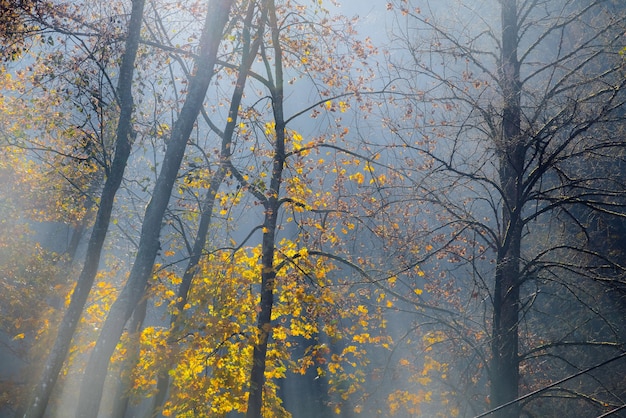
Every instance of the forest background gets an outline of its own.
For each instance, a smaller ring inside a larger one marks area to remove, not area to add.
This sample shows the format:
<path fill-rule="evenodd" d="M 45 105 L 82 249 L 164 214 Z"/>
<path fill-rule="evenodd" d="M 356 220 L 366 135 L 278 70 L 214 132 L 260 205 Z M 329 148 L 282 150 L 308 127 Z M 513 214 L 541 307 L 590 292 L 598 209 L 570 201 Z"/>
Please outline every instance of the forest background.
<path fill-rule="evenodd" d="M 0 415 L 22 417 L 328 417 L 479 417 L 626 416 L 626 190 L 625 89 L 626 7 L 618 0 L 517 0 L 346 2 L 314 0 L 102 0 L 82 1 L 0 0 L 2 49 L 0 111 Z"/>

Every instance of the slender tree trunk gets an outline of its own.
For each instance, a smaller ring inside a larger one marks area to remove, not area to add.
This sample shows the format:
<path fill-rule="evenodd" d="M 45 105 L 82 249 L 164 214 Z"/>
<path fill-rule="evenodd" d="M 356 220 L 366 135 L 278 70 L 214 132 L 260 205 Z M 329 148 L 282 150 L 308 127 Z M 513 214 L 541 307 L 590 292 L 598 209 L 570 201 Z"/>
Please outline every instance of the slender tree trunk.
<path fill-rule="evenodd" d="M 129 392 L 132 376 L 131 372 L 139 360 L 141 349 L 140 343 L 143 326 L 147 311 L 147 299 L 145 296 L 134 311 L 129 326 L 127 351 L 128 355 L 123 360 L 120 365 L 121 375 L 115 389 L 116 393 L 114 399 L 112 400 L 111 417 L 116 418 L 122 418 L 126 416 L 130 400 Z"/>
<path fill-rule="evenodd" d="M 266 211 L 262 244 L 262 267 L 260 309 L 257 320 L 258 340 L 253 349 L 253 358 L 251 374 L 247 414 L 247 418 L 261 418 L 263 387 L 265 383 L 265 376 L 267 348 L 272 329 L 271 318 L 273 307 L 273 294 L 275 287 L 275 281 L 276 273 L 274 269 L 275 239 L 277 220 L 277 214 L 279 209 L 278 194 L 280 190 L 284 160 L 284 154 L 280 157 L 277 152 L 274 158 L 272 184 L 269 191 L 270 197 L 265 207 Z M 277 123 L 275 132 L 284 131 L 284 124 L 281 128 Z"/>
<path fill-rule="evenodd" d="M 239 107 L 242 99 L 248 75 L 262 41 L 265 24 L 266 8 L 263 8 L 255 40 L 251 39 L 250 33 L 255 9 L 255 2 L 250 2 L 245 20 L 243 53 L 236 86 L 232 96 L 227 125 L 222 135 L 219 167 L 211 180 L 207 194 L 204 200 L 198 231 L 192 250 L 190 258 L 178 290 L 176 307 L 179 313 L 182 313 L 183 308 L 187 302 L 193 278 L 196 273 L 199 262 L 206 244 L 206 239 L 209 227 L 211 223 L 216 194 L 228 171 L 231 156 L 232 140 L 237 123 Z M 151 416 L 155 416 L 163 404 L 169 384 L 168 364 L 158 376 L 154 407 Z M 180 315 L 172 317 L 170 325 L 170 337 L 169 344 L 173 344 L 177 335 L 178 327 L 176 320 Z M 175 355 L 169 357 L 174 360 Z"/>
<path fill-rule="evenodd" d="M 170 325 L 170 331 L 168 341 L 168 345 L 176 344 L 176 340 L 178 333 L 180 317 L 187 302 L 193 278 L 196 274 L 198 265 L 205 245 L 209 227 L 211 223 L 216 193 L 225 177 L 226 171 L 221 165 L 211 180 L 209 190 L 203 204 L 201 217 L 196 238 L 194 242 L 192 253 L 177 293 L 177 299 L 176 308 L 180 315 L 171 316 Z M 157 416 L 165 400 L 170 381 L 168 370 L 171 368 L 176 355 L 176 350 L 174 350 L 169 357 L 168 365 L 163 365 L 157 379 L 157 389 L 149 417 Z"/>
<path fill-rule="evenodd" d="M 63 265 L 69 269 L 74 264 L 79 245 L 88 228 L 87 228 L 93 217 L 93 213 L 91 209 L 94 203 L 93 198 L 90 198 L 86 204 L 86 212 L 84 217 L 76 224 L 72 228 L 71 237 L 67 247 L 62 254 Z"/>
<path fill-rule="evenodd" d="M 162 220 L 185 152 L 187 142 L 203 103 L 217 58 L 217 53 L 233 0 L 211 0 L 200 41 L 200 51 L 195 63 L 193 76 L 189 85 L 189 92 L 172 132 L 152 197 L 145 212 L 137 255 L 127 282 L 118 298 L 112 306 L 86 368 L 84 375 L 76 414 L 77 418 L 97 417 L 110 358 L 122 334 L 124 326 L 137 304 L 144 295 L 147 281 L 152 272 L 154 262 L 160 245 L 159 238 Z"/>
<path fill-rule="evenodd" d="M 500 81 L 504 96 L 504 107 L 502 115 L 502 136 L 500 146 L 500 179 L 503 195 L 503 237 L 497 256 L 497 263 L 495 276 L 491 378 L 491 406 L 495 407 L 516 399 L 519 394 L 518 326 L 520 305 L 519 295 L 520 277 L 520 268 L 519 264 L 522 234 L 521 215 L 521 182 L 524 166 L 526 145 L 521 135 L 521 88 L 519 64 L 517 56 L 518 38 L 518 21 L 516 0 L 502 0 L 502 52 L 500 74 Z M 519 417 L 520 406 L 516 404 L 495 413 L 498 418 L 510 418 Z"/>
<path fill-rule="evenodd" d="M 267 349 L 272 330 L 271 317 L 274 303 L 273 296 L 275 285 L 276 272 L 274 268 L 275 242 L 277 222 L 280 203 L 279 197 L 285 160 L 285 124 L 283 104 L 284 98 L 282 64 L 282 51 L 276 17 L 275 5 L 273 0 L 268 0 L 269 23 L 272 33 L 272 42 L 274 49 L 275 79 L 271 94 L 275 125 L 276 141 L 274 147 L 272 174 L 267 200 L 265 204 L 265 213 L 262 246 L 262 268 L 260 306 L 257 321 L 258 340 L 253 349 L 253 355 L 247 412 L 247 418 L 262 418 L 263 390 L 265 382 L 265 376 Z"/>
<path fill-rule="evenodd" d="M 133 136 L 132 127 L 132 114 L 133 108 L 132 85 L 134 70 L 134 65 L 139 43 L 144 4 L 144 0 L 133 0 L 128 32 L 118 80 L 118 90 L 120 113 L 116 133 L 116 143 L 115 154 L 103 188 L 94 226 L 89 240 L 85 262 L 72 295 L 69 307 L 62 320 L 53 346 L 48 356 L 42 373 L 28 401 L 25 411 L 16 415 L 28 418 L 38 418 L 44 415 L 51 394 L 70 347 L 71 342 L 97 272 L 103 246 L 109 226 L 115 195 L 121 183 L 131 149 Z"/>

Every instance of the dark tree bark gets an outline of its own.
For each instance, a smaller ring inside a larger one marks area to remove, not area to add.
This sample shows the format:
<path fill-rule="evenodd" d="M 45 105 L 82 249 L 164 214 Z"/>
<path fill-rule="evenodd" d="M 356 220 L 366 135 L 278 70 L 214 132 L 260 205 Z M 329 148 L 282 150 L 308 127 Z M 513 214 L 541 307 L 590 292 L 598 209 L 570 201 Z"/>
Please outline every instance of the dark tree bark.
<path fill-rule="evenodd" d="M 62 320 L 53 346 L 49 354 L 38 382 L 29 399 L 25 412 L 17 414 L 26 418 L 34 418 L 43 416 L 59 374 L 67 354 L 78 323 L 98 270 L 102 249 L 109 226 L 114 199 L 122 180 L 132 145 L 133 136 L 132 125 L 133 98 L 132 93 L 133 70 L 139 43 L 144 4 L 144 0 L 133 0 L 127 38 L 119 74 L 118 89 L 120 112 L 116 133 L 116 143 L 115 154 L 103 188 L 94 226 L 88 244 L 85 262 L 70 301 L 70 305 Z"/>
<path fill-rule="evenodd" d="M 118 298 L 113 305 L 102 328 L 101 334 L 91 355 L 84 374 L 76 417 L 84 418 L 97 416 L 110 358 L 123 332 L 123 328 L 139 301 L 144 295 L 147 281 L 152 272 L 154 261 L 160 246 L 159 239 L 162 220 L 168 204 L 173 186 L 185 152 L 187 142 L 204 101 L 217 59 L 217 52 L 229 15 L 233 0 L 211 0 L 209 4 L 208 12 L 200 40 L 200 52 L 195 61 L 193 77 L 190 82 L 188 95 L 172 131 L 159 175 L 143 220 L 138 252 L 127 282 Z"/>
<path fill-rule="evenodd" d="M 274 1 L 268 0 L 269 14 L 268 18 L 271 31 L 274 54 L 273 58 L 275 69 L 274 77 L 268 74 L 271 84 L 271 94 L 276 136 L 274 147 L 272 173 L 267 198 L 264 202 L 265 213 L 263 227 L 262 252 L 262 269 L 260 303 L 260 310 L 257 318 L 258 340 L 253 349 L 252 369 L 250 376 L 247 418 L 262 418 L 263 392 L 265 381 L 266 358 L 268 343 L 272 333 L 271 317 L 274 303 L 273 294 L 275 287 L 276 272 L 274 267 L 275 241 L 277 230 L 277 222 L 280 205 L 280 191 L 285 160 L 285 122 L 283 104 L 284 99 L 283 86 L 282 51 Z"/>
<path fill-rule="evenodd" d="M 520 212 L 522 207 L 521 196 L 521 188 L 524 169 L 526 147 L 521 128 L 521 94 L 520 67 L 517 54 L 518 42 L 518 13 L 516 0 L 503 0 L 501 13 L 502 31 L 502 49 L 499 76 L 504 98 L 504 107 L 502 113 L 502 135 L 499 152 L 500 162 L 499 176 L 503 195 L 502 216 L 504 228 L 503 241 L 497 251 L 495 279 L 493 298 L 493 318 L 491 384 L 491 401 L 495 407 L 518 398 L 519 391 L 518 326 L 520 307 L 520 255 L 522 235 L 522 227 Z M 498 412 L 497 417 L 514 417 L 519 415 L 519 405 Z"/>
<path fill-rule="evenodd" d="M 480 319 L 488 326 L 489 345 L 469 339 L 466 348 L 481 360 L 469 360 L 476 371 L 472 381 L 485 378 L 489 385 L 489 401 L 481 405 L 477 397 L 460 397 L 459 404 L 472 405 L 476 412 L 490 410 L 482 415 L 513 418 L 568 404 L 573 408 L 592 399 L 611 398 L 612 392 L 591 384 L 566 398 L 562 393 L 547 394 L 543 404 L 517 401 L 522 394 L 559 377 L 564 368 L 586 368 L 596 345 L 609 356 L 622 345 L 612 307 L 593 305 L 603 297 L 598 283 L 619 288 L 624 272 L 623 263 L 593 245 L 592 225 L 599 219 L 624 219 L 624 179 L 617 166 L 623 162 L 624 142 L 621 133 L 626 99 L 624 93 L 623 58 L 618 55 L 626 17 L 611 0 L 538 2 L 531 0 L 498 0 L 489 4 L 498 7 L 499 16 L 481 16 L 491 12 L 486 4 L 466 8 L 480 20 L 456 30 L 466 15 L 447 16 L 443 10 L 451 5 L 431 2 L 432 13 L 397 2 L 398 8 L 418 23 L 399 36 L 413 56 L 410 104 L 418 111 L 406 113 L 408 132 L 421 131 L 424 146 L 402 132 L 403 124 L 393 127 L 404 145 L 430 158 L 427 174 L 420 179 L 418 199 L 434 205 L 442 211 L 432 221 L 450 229 L 442 235 L 424 231 L 424 239 L 442 240 L 438 252 L 444 257 L 451 252 L 450 263 L 466 263 L 469 273 L 451 274 L 450 283 L 466 295 L 466 305 L 482 311 Z M 473 326 L 462 327 L 457 332 L 443 317 L 439 322 L 451 340 L 464 339 Z M 433 104 L 447 109 L 431 118 Z M 444 235 L 454 237 L 446 243 Z M 454 298 L 446 299 L 454 307 Z M 402 61 L 395 68 L 402 71 Z M 448 358 L 443 361 L 466 361 Z"/>

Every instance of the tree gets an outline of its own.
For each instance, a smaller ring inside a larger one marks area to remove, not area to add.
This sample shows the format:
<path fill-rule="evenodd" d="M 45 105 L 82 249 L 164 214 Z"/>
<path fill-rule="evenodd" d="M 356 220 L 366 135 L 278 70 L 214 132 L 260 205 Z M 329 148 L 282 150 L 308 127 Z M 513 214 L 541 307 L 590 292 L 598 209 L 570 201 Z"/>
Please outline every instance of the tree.
<path fill-rule="evenodd" d="M 168 345 L 180 345 L 182 349 L 179 367 L 188 362 L 197 365 L 199 352 L 197 344 L 192 352 L 184 349 L 185 343 L 176 342 L 186 335 L 204 335 L 195 339 L 206 353 L 205 392 L 197 392 L 200 399 L 214 392 L 214 398 L 205 404 L 198 401 L 189 400 L 189 391 L 183 391 L 183 382 L 190 384 L 188 372 L 175 373 L 173 400 L 165 404 L 165 413 L 186 414 L 192 403 L 195 413 L 217 413 L 244 409 L 239 392 L 228 388 L 233 387 L 248 388 L 254 394 L 252 407 L 248 406 L 248 413 L 257 414 L 262 410 L 278 414 L 284 413 L 276 396 L 277 386 L 273 380 L 285 376 L 284 364 L 289 358 L 286 348 L 292 345 L 291 341 L 285 342 L 288 334 L 301 335 L 310 340 L 315 339 L 312 330 L 319 329 L 315 319 L 323 316 L 329 300 L 333 300 L 332 293 L 327 289 L 322 296 L 308 296 L 306 300 L 312 305 L 316 298 L 320 298 L 319 303 L 325 309 L 315 308 L 315 316 L 306 321 L 301 318 L 302 308 L 297 305 L 286 307 L 279 303 L 279 310 L 275 311 L 274 293 L 285 295 L 293 294 L 295 284 L 276 285 L 285 277 L 299 281 L 297 272 L 285 272 L 292 264 L 299 269 L 303 275 L 308 276 L 312 261 L 308 259 L 306 248 L 295 251 L 293 242 L 277 239 L 281 226 L 277 221 L 287 207 L 297 213 L 305 211 L 308 206 L 305 202 L 310 196 L 311 191 L 306 188 L 303 157 L 308 154 L 310 148 L 316 148 L 316 141 L 311 140 L 305 148 L 301 134 L 287 128 L 281 111 L 283 95 L 278 93 L 282 88 L 285 69 L 295 71 L 301 67 L 306 68 L 307 61 L 320 58 L 315 53 L 319 52 L 312 42 L 317 39 L 301 28 L 309 28 L 309 23 L 303 26 L 300 14 L 289 15 L 290 9 L 282 5 L 279 10 L 273 5 L 259 4 L 258 9 L 262 16 L 269 14 L 270 32 L 264 35 L 262 24 L 254 39 L 256 43 L 262 41 L 260 57 L 265 64 L 266 76 L 239 67 L 230 104 L 226 129 L 221 133 L 210 120 L 209 125 L 223 140 L 218 169 L 213 172 L 207 194 L 207 207 L 213 210 L 213 199 L 220 197 L 222 208 L 239 205 L 242 192 L 249 192 L 251 198 L 264 209 L 263 217 L 265 221 L 258 229 L 262 229 L 265 240 L 261 247 L 261 265 L 260 274 L 255 265 L 246 266 L 251 271 L 240 273 L 243 278 L 254 277 L 258 272 L 261 280 L 265 277 L 261 299 L 263 307 L 258 308 L 259 315 L 266 320 L 273 310 L 283 323 L 292 321 L 292 326 L 282 325 L 274 343 L 270 339 L 272 325 L 277 319 L 255 326 L 248 324 L 249 316 L 258 310 L 250 306 L 248 316 L 241 313 L 242 307 L 247 307 L 251 296 L 238 289 L 237 283 L 233 283 L 232 291 L 236 304 L 225 302 L 222 296 L 212 296 L 220 301 L 218 305 L 209 298 L 208 304 L 217 312 L 199 323 L 219 324 L 214 330 L 196 329 L 192 326 L 197 320 L 198 312 L 192 317 L 183 316 L 185 310 L 194 311 L 195 292 L 209 292 L 204 288 L 209 280 L 203 270 L 195 271 L 202 265 L 222 260 L 225 265 L 223 270 L 231 271 L 232 267 L 224 250 L 217 251 L 196 267 L 189 264 L 182 279 L 176 302 L 176 321 L 186 320 L 190 325 L 181 324 L 169 331 Z M 241 104 L 241 90 L 246 86 L 244 78 L 251 78 L 269 92 L 273 105 L 265 123 L 260 122 L 267 111 L 258 107 L 263 95 L 255 92 L 259 97 L 251 100 L 252 106 Z M 239 134 L 251 143 L 249 156 L 238 152 L 237 161 L 255 161 L 254 165 L 235 166 L 230 148 L 248 149 L 231 141 L 232 127 L 238 127 Z M 327 76 L 329 81 L 328 85 L 336 88 L 339 83 L 334 74 L 325 74 L 331 69 L 326 65 L 317 64 L 310 73 L 311 78 Z M 225 192 L 215 193 L 226 172 L 238 180 L 239 186 L 230 193 Z M 233 373 L 233 362 L 240 368 L 252 367 L 252 377 L 247 381 L 241 381 L 240 373 Z M 326 272 L 329 268 L 320 260 L 317 264 L 316 282 L 325 283 Z M 238 276 L 231 274 L 221 276 L 220 295 Z M 253 57 L 246 46 L 248 37 L 245 25 L 242 38 L 244 46 L 242 64 Z M 296 167 L 292 177 L 284 178 L 283 174 L 289 158 Z M 202 184 L 199 177 L 185 176 L 185 189 L 190 189 L 195 183 Z M 295 114 L 290 121 L 329 100 L 323 99 Z M 198 289 L 189 289 L 191 278 L 200 273 Z M 222 331 L 222 322 L 229 323 L 233 317 L 239 320 L 227 331 Z M 240 354 L 242 345 L 255 353 L 247 359 Z M 277 13 L 290 17 L 279 30 Z M 301 366 L 296 367 L 304 372 L 315 363 L 309 359 Z M 159 377 L 157 394 L 163 393 L 166 380 Z M 210 219 L 211 213 L 202 208 L 201 224 Z M 324 37 L 333 32 L 325 26 L 321 26 L 320 36 Z M 325 361 L 323 355 L 311 350 L 310 356 Z M 233 252 L 232 259 L 239 259 L 241 252 L 237 246 Z M 248 282 L 239 279 L 242 289 L 252 285 Z M 335 361 L 331 368 L 334 375 L 340 367 Z M 220 214 L 227 215 L 232 209 L 220 209 Z M 348 353 L 356 353 L 356 346 L 349 346 Z M 265 183 L 267 177 L 270 187 L 277 187 L 275 194 Z M 283 44 L 292 47 L 287 54 L 283 49 Z M 287 184 L 287 191 L 279 192 L 282 184 Z M 299 299 L 305 297 L 304 292 L 295 292 Z M 272 271 L 274 276 L 267 286 L 268 276 Z M 249 345 L 240 339 L 244 337 L 250 339 Z M 341 102 L 342 113 L 348 105 Z M 154 337 L 153 330 L 149 330 L 151 342 Z M 276 131 L 281 124 L 285 125 L 281 132 Z M 205 243 L 196 240 L 194 247 Z M 266 140 L 269 144 L 268 149 L 262 145 Z M 173 373 L 166 368 L 160 373 Z M 317 344 L 320 352 L 324 352 L 321 344 Z M 295 317 L 291 320 L 287 319 L 291 313 Z M 247 127 L 261 126 L 254 130 Z M 291 216 L 286 224 L 294 221 Z M 256 5 L 250 4 L 252 12 Z M 225 65 L 226 69 L 237 67 Z M 304 14 L 305 8 L 301 8 L 300 13 Z M 139 366 L 145 372 L 144 364 Z M 322 199 L 317 199 L 317 207 Z M 254 233 L 254 228 L 247 237 Z M 216 393 L 216 386 L 221 389 Z M 198 169 L 195 162 L 193 168 Z"/>
<path fill-rule="evenodd" d="M 210 179 L 205 196 L 202 201 L 197 233 L 191 251 L 190 256 L 178 289 L 175 307 L 175 312 L 171 315 L 168 345 L 176 344 L 175 338 L 179 337 L 179 329 L 183 326 L 182 321 L 183 312 L 188 303 L 192 282 L 197 273 L 202 256 L 207 243 L 207 237 L 211 223 L 219 189 L 227 175 L 232 162 L 230 161 L 233 145 L 233 138 L 238 121 L 239 109 L 250 70 L 263 38 L 266 16 L 266 7 L 262 4 L 258 4 L 250 1 L 242 30 L 243 43 L 241 64 L 238 69 L 237 81 L 232 96 L 225 129 L 221 132 L 216 132 L 221 136 L 222 140 L 217 168 Z M 158 376 L 156 393 L 153 407 L 156 411 L 162 407 L 170 381 L 168 372 L 173 365 L 173 361 L 166 361 Z M 257 8 L 261 11 L 256 33 L 252 33 L 253 21 Z M 190 179 L 188 183 L 194 182 Z"/>
<path fill-rule="evenodd" d="M 37 28 L 28 18 L 37 12 L 42 12 L 44 8 L 38 1 L 22 0 L 14 2 L 7 0 L 3 0 L 0 4 L 0 37 L 3 41 L 3 45 L 0 51 L 0 56 L 3 60 L 13 60 L 19 58 L 26 48 L 27 42 L 32 35 L 38 33 Z"/>
<path fill-rule="evenodd" d="M 297 14 L 292 16 L 288 3 L 278 5 L 271 0 L 267 4 L 268 38 L 260 54 L 265 67 L 263 87 L 267 89 L 271 107 L 270 121 L 265 122 L 262 134 L 269 143 L 268 150 L 251 148 L 256 163 L 261 171 L 251 175 L 251 169 L 256 170 L 255 166 L 237 168 L 232 164 L 230 168 L 244 190 L 248 191 L 263 206 L 262 235 L 260 254 L 260 291 L 256 329 L 253 341 L 246 413 L 248 417 L 260 417 L 277 411 L 276 407 L 267 401 L 268 386 L 272 385 L 267 376 L 281 377 L 280 373 L 267 371 L 273 338 L 275 350 L 286 338 L 287 332 L 277 322 L 275 317 L 280 317 L 276 296 L 292 293 L 292 286 L 280 280 L 287 263 L 293 264 L 305 277 L 309 277 L 309 254 L 318 256 L 316 278 L 311 280 L 323 287 L 327 285 L 327 273 L 334 268 L 324 252 L 314 251 L 314 247 L 303 246 L 296 253 L 287 241 L 278 239 L 282 226 L 279 220 L 284 211 L 293 211 L 286 223 L 294 222 L 295 215 L 302 212 L 314 217 L 319 213 L 318 207 L 321 197 L 313 206 L 306 202 L 314 196 L 307 185 L 304 158 L 310 150 L 326 145 L 323 137 L 303 144 L 304 136 L 287 126 L 306 111 L 325 103 L 327 111 L 331 109 L 331 92 L 342 87 L 346 90 L 335 97 L 357 95 L 362 84 L 338 80 L 330 67 L 321 60 L 320 51 L 313 42 L 325 41 L 327 46 L 326 54 L 334 53 L 336 40 L 327 38 L 335 33 L 322 24 L 319 39 L 300 30 L 310 25 Z M 324 81 L 320 85 L 322 98 L 312 106 L 288 117 L 285 106 L 285 82 L 289 73 L 298 70 L 302 65 L 302 72 L 314 80 L 317 76 Z M 290 328 L 295 335 L 299 333 L 307 339 L 317 338 L 311 331 L 319 326 L 313 322 L 297 325 L 300 314 L 295 314 Z M 337 296 L 328 293 L 317 296 L 319 305 L 323 306 Z M 348 42 L 349 47 L 364 58 L 363 46 L 358 42 Z M 297 236 L 306 235 L 307 216 L 303 214 L 303 222 L 298 228 Z M 337 241 L 333 228 L 321 226 L 311 219 L 313 224 L 333 236 L 333 242 Z M 352 60 L 340 60 L 345 71 L 352 69 Z M 339 367 L 339 355 L 330 367 L 334 375 Z M 344 399 L 357 388 L 354 384 L 348 384 Z M 350 351 L 356 358 L 363 354 L 350 344 Z M 289 178 L 285 175 L 291 164 L 294 171 Z M 351 375 L 346 381 L 358 382 L 358 377 Z M 341 100 L 340 106 L 342 113 L 348 105 Z M 323 313 L 315 312 L 312 319 L 323 317 Z M 336 212 L 332 209 L 321 210 L 327 214 Z M 252 117 L 260 117 L 260 112 L 250 113 Z M 329 329 L 326 333 L 337 337 L 334 331 Z M 310 295 L 310 301 L 315 304 L 316 296 Z M 348 334 L 357 334 L 357 326 Z M 340 118 L 335 118 L 340 132 Z M 360 304 L 363 314 L 368 311 Z M 368 335 L 361 342 L 370 341 Z M 345 127 L 340 137 L 348 132 Z M 300 331 L 300 325 L 309 331 Z M 314 170 L 312 163 L 307 169 Z M 345 33 L 350 33 L 347 25 Z M 274 334 L 274 326 L 279 330 Z"/>
<path fill-rule="evenodd" d="M 122 334 L 124 326 L 145 292 L 146 283 L 152 272 L 154 261 L 159 249 L 159 239 L 161 224 L 192 128 L 203 104 L 207 88 L 212 77 L 218 49 L 229 16 L 232 0 L 222 0 L 209 3 L 209 9 L 200 40 L 200 49 L 194 68 L 194 75 L 190 83 L 189 92 L 177 121 L 173 128 L 159 176 L 144 218 L 137 256 L 126 285 L 111 309 L 85 371 L 76 416 L 81 417 L 97 416 L 102 392 L 110 358 Z"/>
<path fill-rule="evenodd" d="M 88 244 L 86 260 L 73 292 L 70 304 L 58 331 L 55 343 L 48 357 L 38 384 L 34 390 L 25 413 L 24 417 L 38 417 L 44 414 L 51 393 L 64 361 L 97 272 L 103 245 L 109 225 L 115 195 L 121 183 L 133 140 L 131 121 L 133 109 L 132 87 L 135 57 L 137 53 L 144 1 L 138 0 L 133 2 L 133 8 L 129 22 L 129 30 L 121 65 L 117 91 L 119 98 L 120 114 L 116 134 L 115 154 L 104 185 L 94 227 Z"/>
<path fill-rule="evenodd" d="M 585 280 L 590 286 L 613 281 L 595 266 L 601 264 L 623 273 L 620 264 L 606 254 L 592 250 L 585 239 L 574 242 L 559 233 L 556 225 L 569 225 L 582 236 L 589 236 L 588 223 L 575 208 L 583 206 L 591 212 L 623 217 L 624 201 L 617 197 L 624 184 L 623 172 L 591 172 L 584 168 L 601 160 L 622 155 L 624 142 L 609 132 L 623 118 L 624 82 L 619 54 L 618 32 L 624 23 L 624 13 L 614 13 L 612 2 L 599 1 L 583 4 L 573 1 L 553 3 L 503 0 L 499 5 L 500 16 L 497 20 L 485 7 L 461 6 L 462 11 L 478 18 L 456 31 L 452 22 L 463 15 L 443 15 L 445 8 L 431 4 L 420 8 L 402 0 L 394 5 L 407 20 L 407 32 L 401 36 L 411 57 L 410 63 L 396 61 L 395 71 L 408 82 L 397 89 L 413 92 L 405 118 L 412 126 L 389 122 L 397 145 L 418 151 L 430 166 L 428 183 L 419 183 L 420 199 L 440 207 L 451 238 L 437 250 L 443 258 L 447 252 L 455 262 L 467 261 L 466 277 L 458 276 L 460 290 L 469 294 L 468 307 L 482 301 L 489 302 L 489 349 L 483 365 L 490 383 L 490 407 L 511 403 L 493 415 L 512 417 L 534 406 L 515 402 L 521 390 L 541 385 L 535 357 L 556 356 L 578 363 L 558 350 L 584 345 L 585 336 L 573 339 L 572 330 L 557 333 L 544 315 L 540 326 L 532 313 L 542 311 L 543 292 L 564 292 L 579 312 L 591 310 L 604 329 L 611 329 L 614 320 L 599 313 L 583 288 Z M 602 335 L 603 356 L 614 354 L 623 337 L 611 332 Z M 477 354 L 482 344 L 467 340 L 469 350 Z M 480 262 L 491 250 L 494 255 L 492 265 Z"/>
<path fill-rule="evenodd" d="M 0 365 L 2 371 L 0 405 L 0 413 L 7 416 L 13 414 L 24 400 L 29 388 L 27 378 L 38 365 L 37 359 L 45 349 L 49 341 L 48 328 L 54 324 L 62 301 L 62 296 L 67 290 L 68 285 L 64 275 L 63 255 L 38 242 L 38 235 L 28 223 L 28 215 L 34 211 L 33 204 L 27 197 L 32 186 L 36 186 L 40 178 L 39 166 L 28 158 L 25 151 L 7 146 L 3 143 L 0 149 L 1 160 L 0 167 L 0 206 L 2 215 L 0 219 L 1 228 L 0 237 L 0 272 L 3 291 L 0 302 L 0 347 L 3 353 Z M 57 184 L 50 179 L 49 185 Z"/>

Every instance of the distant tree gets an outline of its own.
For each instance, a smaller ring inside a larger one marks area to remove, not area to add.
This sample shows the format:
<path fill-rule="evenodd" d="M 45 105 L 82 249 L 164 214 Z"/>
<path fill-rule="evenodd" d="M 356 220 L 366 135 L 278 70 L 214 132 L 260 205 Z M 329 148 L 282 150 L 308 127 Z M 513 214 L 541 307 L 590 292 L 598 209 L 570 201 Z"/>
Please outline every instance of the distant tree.
<path fill-rule="evenodd" d="M 46 349 L 50 339 L 49 327 L 53 327 L 63 304 L 62 296 L 68 289 L 68 283 L 62 272 L 67 271 L 64 267 L 62 254 L 47 246 L 40 244 L 36 229 L 29 225 L 29 214 L 36 211 L 28 193 L 42 180 L 40 168 L 29 159 L 25 150 L 6 146 L 3 142 L 0 149 L 0 280 L 3 290 L 0 300 L 0 341 L 2 377 L 0 381 L 0 414 L 8 416 L 13 414 L 24 401 L 30 387 L 28 377 L 38 369 L 38 359 Z M 57 185 L 50 180 L 49 185 Z"/>
<path fill-rule="evenodd" d="M 575 1 L 545 2 L 504 0 L 493 5 L 498 14 L 484 5 L 397 2 L 389 6 L 397 11 L 398 20 L 406 23 L 394 46 L 402 42 L 411 59 L 392 58 L 394 75 L 407 81 L 396 83 L 397 90 L 408 93 L 403 122 L 391 119 L 387 122 L 397 146 L 417 151 L 416 158 L 428 166 L 418 185 L 416 198 L 440 209 L 435 222 L 444 222 L 448 238 L 440 237 L 434 254 L 460 265 L 447 280 L 456 291 L 444 299 L 460 301 L 465 325 L 451 318 L 443 318 L 450 344 L 460 344 L 479 360 L 463 367 L 484 371 L 490 386 L 489 403 L 475 402 L 473 413 L 510 403 L 492 416 L 517 417 L 524 412 L 533 413 L 534 399 L 514 402 L 522 394 L 560 376 L 541 373 L 540 361 L 562 362 L 575 370 L 619 352 L 624 336 L 614 332 L 620 310 L 607 309 L 612 315 L 602 314 L 608 302 L 602 294 L 624 279 L 623 265 L 610 253 L 592 245 L 591 218 L 611 216 L 619 223 L 624 216 L 624 172 L 620 169 L 625 143 L 619 127 L 624 120 L 625 86 L 620 44 L 626 15 L 610 1 L 579 2 Z M 581 394 L 571 390 L 563 397 L 554 389 L 547 396 L 587 400 L 597 412 L 612 402 L 610 392 L 586 386 Z M 485 329 L 470 327 L 485 321 Z"/>

